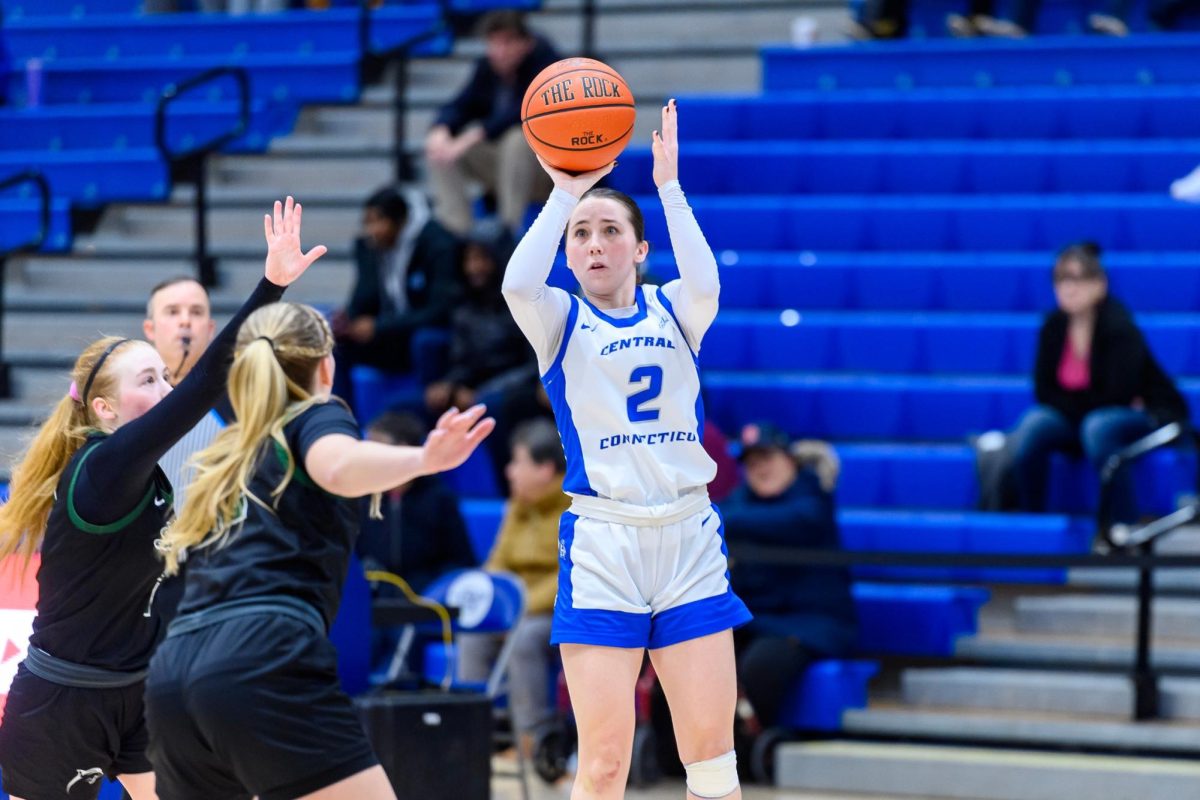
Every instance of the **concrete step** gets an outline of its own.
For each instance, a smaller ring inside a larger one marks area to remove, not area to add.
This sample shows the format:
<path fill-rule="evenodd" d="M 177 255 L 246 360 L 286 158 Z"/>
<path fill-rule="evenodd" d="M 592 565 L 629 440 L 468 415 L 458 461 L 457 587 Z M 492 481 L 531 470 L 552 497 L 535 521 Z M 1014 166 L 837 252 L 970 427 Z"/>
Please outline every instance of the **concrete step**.
<path fill-rule="evenodd" d="M 194 211 L 187 204 L 161 204 L 157 205 L 123 205 L 110 207 L 104 214 L 96 230 L 96 237 L 125 238 L 131 245 L 146 246 L 155 243 L 191 246 L 193 241 Z M 216 248 L 233 244 L 255 248 L 260 256 L 265 256 L 265 243 L 263 231 L 263 214 L 270 211 L 270 207 L 255 203 L 255 207 L 224 207 L 210 208 L 207 216 L 209 242 Z M 333 248 L 334 243 L 351 240 L 360 229 L 361 210 L 356 207 L 314 205 L 304 201 L 303 193 L 297 193 L 297 197 L 304 205 L 302 244 L 307 249 L 319 243 Z"/>
<path fill-rule="evenodd" d="M 986 800 L 1060 800 L 1082 798 L 1093 800 L 1178 800 L 1196 796 L 1200 775 L 1200 765 L 1180 760 L 1051 753 L 1023 750 L 1004 750 L 834 741 L 782 744 L 776 754 L 778 787 L 811 791 L 854 792 L 871 796 L 943 798 Z"/>
<path fill-rule="evenodd" d="M 145 259 L 115 260 L 81 257 L 39 256 L 13 258 L 5 290 L 6 308 L 27 311 L 59 308 L 69 313 L 97 308 L 141 313 L 151 289 L 162 280 L 174 276 L 195 274 L 194 262 L 189 259 Z M 348 295 L 355 277 L 352 261 L 326 256 L 288 290 L 287 299 L 298 302 L 342 302 Z M 210 290 L 214 309 L 233 312 L 249 294 L 262 276 L 263 262 L 261 258 L 248 260 L 224 260 L 217 265 L 222 284 Z"/>
<path fill-rule="evenodd" d="M 1063 635 L 1008 634 L 999 632 L 984 632 L 979 635 L 960 638 L 954 651 L 958 658 L 967 658 L 989 665 L 1017 665 L 1033 667 L 1062 668 L 1074 665 L 1086 670 L 1101 668 L 1130 668 L 1134 659 L 1134 643 L 1131 637 L 1074 637 Z M 1192 642 L 1155 637 L 1150 662 L 1159 670 L 1200 671 L 1200 649 Z"/>
<path fill-rule="evenodd" d="M 108 260 L 131 259 L 148 259 L 181 260 L 190 258 L 194 253 L 193 236 L 159 236 L 152 238 L 142 236 L 135 238 L 120 232 L 95 233 L 75 236 L 75 253 L 85 257 Z M 210 237 L 209 248 L 210 254 L 220 259 L 251 260 L 264 258 L 266 250 L 260 228 L 257 240 L 247 233 L 239 238 L 223 236 L 215 241 Z M 325 258 L 343 261 L 352 257 L 352 232 L 343 238 L 318 243 L 326 245 L 329 251 Z M 305 247 L 311 246 L 306 235 Z"/>
<path fill-rule="evenodd" d="M 145 315 L 144 304 L 127 306 L 122 309 L 120 303 L 111 301 L 102 309 L 72 313 L 33 311 L 7 313 L 4 318 L 4 335 L 5 357 L 30 366 L 55 366 L 73 363 L 74 359 L 87 344 L 102 336 L 115 335 L 136 338 L 143 337 L 142 325 Z M 214 315 L 218 328 L 229 320 L 233 308 L 219 309 Z M 334 298 L 340 304 L 345 298 Z"/>
<path fill-rule="evenodd" d="M 901 696 L 906 705 L 923 709 L 988 709 L 1081 715 L 1109 716 L 1128 719 L 1133 709 L 1133 689 L 1128 677 L 1123 675 L 1054 671 L 993 669 L 970 667 L 956 667 L 943 669 L 906 669 L 901 678 Z M 1160 688 L 1163 718 L 1200 720 L 1200 680 L 1168 677 L 1161 680 Z"/>
<path fill-rule="evenodd" d="M 725 47 L 708 43 L 700 43 L 693 46 L 667 49 L 651 52 L 632 50 L 600 53 L 602 59 L 624 78 L 635 99 L 699 92 L 755 92 L 761 88 L 761 61 L 758 48 L 744 45 Z M 453 58 L 444 60 L 415 62 L 406 96 L 414 103 L 424 105 L 440 105 L 448 101 L 469 77 L 472 62 L 467 58 Z M 384 83 L 365 89 L 361 97 L 369 104 L 389 103 L 394 91 L 390 83 Z"/>
<path fill-rule="evenodd" d="M 1062 633 L 1110 635 L 1134 635 L 1137 608 L 1136 599 L 1132 597 L 1093 595 L 1069 595 L 1056 597 L 1020 597 L 1015 602 L 1015 623 L 1018 631 L 1036 633 Z M 1173 598 L 1158 598 L 1153 605 L 1153 630 L 1164 636 L 1182 639 L 1200 639 L 1200 600 L 1188 600 Z"/>
<path fill-rule="evenodd" d="M 1076 568 L 1068 571 L 1068 585 L 1073 587 L 1115 591 L 1134 591 L 1138 582 L 1138 574 L 1136 570 L 1087 568 Z M 1157 591 L 1194 592 L 1200 585 L 1200 569 L 1188 569 L 1179 568 L 1158 570 L 1153 577 L 1153 584 Z"/>
<path fill-rule="evenodd" d="M 289 155 L 230 155 L 214 158 L 209 169 L 209 185 L 253 185 L 282 197 L 289 193 L 303 201 L 304 189 L 336 186 L 345 191 L 357 190 L 366 194 L 392 178 L 392 165 L 389 156 L 374 153 L 365 155 L 355 154 L 332 154 L 318 159 Z"/>
<path fill-rule="evenodd" d="M 319 158 L 331 155 L 340 157 L 350 155 L 390 157 L 393 137 L 393 114 L 389 107 L 377 106 L 373 107 L 348 107 L 355 112 L 349 122 L 342 124 L 334 122 L 339 107 L 323 107 L 314 111 L 302 130 L 292 135 L 275 140 L 269 152 L 280 155 L 304 154 L 307 158 Z M 649 146 L 651 132 L 659 127 L 662 100 L 658 97 L 637 103 L 637 113 L 632 144 Z M 425 109 L 406 116 L 406 151 L 419 162 L 422 155 L 424 137 L 435 119 L 435 110 Z"/>
<path fill-rule="evenodd" d="M 1019 746 L 1086 747 L 1130 751 L 1174 752 L 1200 754 L 1200 725 L 1183 722 L 1141 722 L 991 709 L 984 711 L 962 710 L 924 710 L 873 704 L 866 709 L 847 710 L 843 717 L 843 731 L 864 736 L 896 736 L 964 742 L 1004 743 Z"/>

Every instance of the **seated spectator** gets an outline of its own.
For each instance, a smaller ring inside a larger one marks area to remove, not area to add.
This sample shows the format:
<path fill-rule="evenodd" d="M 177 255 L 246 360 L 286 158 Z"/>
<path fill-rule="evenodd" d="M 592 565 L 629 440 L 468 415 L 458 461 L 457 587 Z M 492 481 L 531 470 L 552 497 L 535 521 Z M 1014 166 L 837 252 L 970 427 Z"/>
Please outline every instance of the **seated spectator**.
<path fill-rule="evenodd" d="M 511 236 L 500 224 L 485 221 L 477 224 L 468 236 L 463 252 L 460 277 L 465 293 L 451 314 L 449 368 L 440 378 L 427 386 L 425 392 L 426 409 L 434 419 L 453 405 L 465 409 L 480 401 L 498 407 L 497 399 L 512 390 L 531 391 L 538 380 L 536 360 L 533 352 L 514 321 L 500 290 L 503 271 L 514 246 Z"/>
<path fill-rule="evenodd" d="M 514 321 L 500 290 L 503 272 L 515 243 L 505 227 L 496 221 L 480 221 L 472 230 L 463 251 L 460 279 L 464 287 L 464 296 L 451 314 L 448 370 L 425 388 L 425 411 L 434 420 L 450 407 L 467 408 L 478 402 L 485 403 L 497 420 L 499 433 L 488 448 L 501 485 L 509 458 L 507 442 L 518 424 L 533 415 L 527 410 L 536 406 L 540 382 L 535 355 Z"/>
<path fill-rule="evenodd" d="M 946 17 L 946 25 L 952 35 L 960 37 L 986 36 L 1012 38 L 1024 38 L 1034 31 L 1041 0 L 1015 0 L 1012 9 L 1011 19 L 1000 18 L 995 15 L 995 0 L 970 0 L 968 15 L 951 14 Z"/>
<path fill-rule="evenodd" d="M 405 196 L 389 186 L 373 193 L 364 204 L 363 235 L 355 241 L 356 283 L 346 308 L 335 313 L 331 324 L 336 338 L 338 366 L 335 393 L 351 402 L 349 372 L 355 364 L 365 364 L 400 373 L 416 370 L 425 382 L 440 370 L 412 355 L 415 333 L 427 327 L 445 327 L 461 289 L 457 278 L 462 243 L 431 217 L 420 193 L 410 192 Z"/>
<path fill-rule="evenodd" d="M 496 543 L 483 568 L 514 573 L 526 586 L 526 615 L 510 635 L 515 637 L 509 664 L 511 709 L 514 728 L 526 753 L 531 751 L 531 730 L 554 712 L 549 705 L 549 671 L 553 650 L 549 644 L 553 606 L 557 592 L 559 523 L 571 500 L 563 491 L 566 461 L 556 426 L 548 420 L 535 420 L 519 426 L 512 439 L 512 458 L 507 470 L 511 496 Z M 459 635 L 459 679 L 480 682 L 485 681 L 500 645 L 497 638 L 486 634 Z"/>
<path fill-rule="evenodd" d="M 726 538 L 734 553 L 730 561 L 731 585 L 754 615 L 754 621 L 734 632 L 740 690 L 754 714 L 749 718 L 739 713 L 738 747 L 750 745 L 752 735 L 779 723 L 779 713 L 790 688 L 815 659 L 848 655 L 858 635 L 848 569 L 841 567 L 777 565 L 739 560 L 735 549 L 739 544 L 790 547 L 800 549 L 834 550 L 840 548 L 834 494 L 840 467 L 836 456 L 826 443 L 807 441 L 792 443 L 784 432 L 768 424 L 747 425 L 740 434 L 740 456 L 746 480 L 720 505 Z M 654 701 L 655 726 L 660 733 L 660 759 L 665 768 L 679 765 L 669 731 L 668 710 L 659 690 Z M 751 759 L 739 757 L 739 763 L 749 764 Z"/>
<path fill-rule="evenodd" d="M 477 563 L 455 495 L 437 475 L 428 475 L 413 480 L 384 493 L 381 506 L 383 519 L 371 519 L 364 500 L 360 535 L 356 544 L 356 551 L 367 570 L 384 570 L 400 575 L 418 595 L 436 578 L 450 570 L 473 566 Z M 423 422 L 411 415 L 385 413 L 370 423 L 366 433 L 368 439 L 394 445 L 422 445 L 426 432 Z M 395 647 L 397 639 L 391 632 L 377 631 L 373 645 L 372 664 L 385 662 Z M 396 596 L 399 590 L 387 584 L 377 584 L 376 593 L 382 596 Z"/>
<path fill-rule="evenodd" d="M 486 43 L 486 56 L 478 60 L 472 77 L 455 98 L 441 109 L 425 141 L 428 176 L 434 192 L 436 217 L 449 229 L 462 236 L 471 228 L 473 216 L 468 188 L 471 181 L 479 183 L 495 196 L 499 219 L 514 234 L 520 230 L 530 202 L 545 200 L 553 186 L 524 139 L 520 124 L 520 106 L 526 89 L 540 71 L 561 58 L 550 43 L 528 30 L 523 15 L 515 11 L 497 11 L 483 16 L 478 27 Z"/>
<path fill-rule="evenodd" d="M 761 727 L 774 726 L 787 691 L 814 659 L 847 655 L 857 638 L 857 628 L 848 570 L 843 567 L 773 565 L 735 560 L 731 560 L 731 582 L 756 618 L 736 633 L 739 681 Z M 769 424 L 745 426 L 740 439 L 745 481 L 721 506 L 727 540 L 733 547 L 740 543 L 824 550 L 840 548 L 834 496 L 840 465 L 832 449 L 824 443 L 808 441 L 791 443 L 787 435 Z"/>
<path fill-rule="evenodd" d="M 1010 479 L 1019 509 L 1034 512 L 1046 510 L 1048 461 L 1053 451 L 1085 455 L 1098 470 L 1112 454 L 1161 425 L 1189 419 L 1186 401 L 1158 363 L 1128 309 L 1108 293 L 1108 284 L 1097 245 L 1085 243 L 1066 247 L 1058 256 L 1053 275 L 1058 308 L 1047 316 L 1040 332 L 1034 377 L 1036 405 L 1026 412 L 1005 444 Z M 1134 523 L 1138 515 L 1132 476 L 1127 469 L 1118 475 L 1113 487 L 1113 521 Z"/>

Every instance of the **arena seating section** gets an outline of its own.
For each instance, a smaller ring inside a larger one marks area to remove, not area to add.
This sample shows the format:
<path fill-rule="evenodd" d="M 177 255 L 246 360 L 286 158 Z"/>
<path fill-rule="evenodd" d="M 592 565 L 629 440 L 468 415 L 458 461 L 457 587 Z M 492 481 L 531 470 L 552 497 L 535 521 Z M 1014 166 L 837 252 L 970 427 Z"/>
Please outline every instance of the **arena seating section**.
<path fill-rule="evenodd" d="M 926 41 L 809 50 L 765 49 L 761 95 L 680 97 L 683 183 L 722 266 L 722 311 L 701 352 L 708 415 L 730 434 L 749 420 L 773 420 L 795 435 L 834 441 L 845 466 L 839 494 L 843 543 L 850 550 L 1043 553 L 1082 553 L 1090 547 L 1097 482 L 1088 466 L 1059 458 L 1053 468 L 1052 514 L 997 516 L 974 511 L 978 493 L 969 435 L 1011 426 L 1032 401 L 1029 375 L 1040 317 L 1052 304 L 1050 272 L 1055 249 L 1085 237 L 1105 246 L 1114 291 L 1133 307 L 1163 365 L 1178 378 L 1195 411 L 1200 405 L 1200 240 L 1200 209 L 1171 201 L 1166 184 L 1200 164 L 1200 35 L 1120 39 L 1049 37 L 1020 41 Z M 0 179 L 32 163 L 54 185 L 54 227 L 46 249 L 71 248 L 70 208 L 89 209 L 114 201 L 163 199 L 170 190 L 169 169 L 154 143 L 154 106 L 163 87 L 215 66 L 236 65 L 248 70 L 253 94 L 251 131 L 233 147 L 255 152 L 289 130 L 305 102 L 354 102 L 360 94 L 357 12 L 349 8 L 273 19 L 137 15 L 138 0 L 0 0 L 6 15 L 0 32 L 13 66 L 6 87 L 11 106 L 0 108 Z M 925 569 L 872 566 L 855 569 L 864 654 L 949 656 L 958 636 L 973 633 L 988 591 L 973 582 L 1064 582 L 1065 570 Z M 185 148 L 229 127 L 238 106 L 231 81 L 217 81 L 170 108 L 172 146 Z M 612 183 L 638 196 L 647 217 L 653 275 L 665 281 L 676 275 L 644 148 L 624 154 Z M 502 509 L 483 458 L 475 458 L 451 478 L 468 497 L 464 507 L 478 555 L 489 549 Z M 1169 510 L 1196 471 L 1192 455 L 1167 450 L 1138 469 L 1140 496 L 1150 510 Z M 437 2 L 417 2 L 377 10 L 372 49 L 385 49 L 439 24 Z M 37 204 L 26 194 L 0 196 L 0 249 L 29 235 Z M 27 107 L 25 62 L 43 62 L 39 105 Z M 427 56 L 448 52 L 448 35 L 424 45 Z M 552 282 L 572 285 L 560 258 Z"/>

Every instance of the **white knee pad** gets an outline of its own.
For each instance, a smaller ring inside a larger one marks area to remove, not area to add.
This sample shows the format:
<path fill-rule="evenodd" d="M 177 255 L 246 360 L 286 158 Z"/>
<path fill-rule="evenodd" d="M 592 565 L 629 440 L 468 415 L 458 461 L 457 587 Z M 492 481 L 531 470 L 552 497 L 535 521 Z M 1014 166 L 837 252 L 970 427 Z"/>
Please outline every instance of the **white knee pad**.
<path fill-rule="evenodd" d="M 728 796 L 738 788 L 739 784 L 736 766 L 736 754 L 733 750 L 711 759 L 685 765 L 688 790 L 697 797 L 714 799 Z"/>

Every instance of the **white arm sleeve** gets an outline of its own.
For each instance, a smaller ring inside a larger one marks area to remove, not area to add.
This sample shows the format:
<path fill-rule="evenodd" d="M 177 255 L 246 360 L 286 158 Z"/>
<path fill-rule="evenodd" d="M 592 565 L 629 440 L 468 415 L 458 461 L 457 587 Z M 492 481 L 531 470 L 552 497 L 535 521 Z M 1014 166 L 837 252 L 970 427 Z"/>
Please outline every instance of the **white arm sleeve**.
<path fill-rule="evenodd" d="M 703 338 L 717 314 L 720 288 L 717 262 L 696 220 L 677 179 L 659 188 L 669 234 L 680 276 L 680 280 L 670 282 L 663 287 L 663 292 L 671 302 L 680 325 L 692 348 L 698 352 Z"/>
<path fill-rule="evenodd" d="M 564 231 L 578 200 L 566 191 L 554 189 L 540 214 L 517 246 L 506 269 L 502 285 L 502 292 L 515 321 L 534 349 L 543 373 L 553 361 L 562 338 L 564 325 L 570 309 L 570 297 L 565 291 L 545 285 Z"/>

